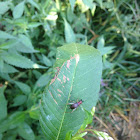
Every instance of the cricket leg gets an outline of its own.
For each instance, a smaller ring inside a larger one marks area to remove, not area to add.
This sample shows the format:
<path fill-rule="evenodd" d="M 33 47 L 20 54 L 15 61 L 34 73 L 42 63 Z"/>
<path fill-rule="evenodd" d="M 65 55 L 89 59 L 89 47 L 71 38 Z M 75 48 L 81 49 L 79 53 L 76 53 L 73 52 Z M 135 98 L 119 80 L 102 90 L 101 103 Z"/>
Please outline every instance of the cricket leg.
<path fill-rule="evenodd" d="M 73 103 L 69 103 L 66 105 L 71 105 L 75 103 Z"/>
<path fill-rule="evenodd" d="M 75 111 L 76 109 L 77 108 L 73 109 L 71 113 Z"/>
<path fill-rule="evenodd" d="M 67 113 L 71 113 L 76 110 L 76 108 L 74 109 L 70 112 L 64 112 Z"/>

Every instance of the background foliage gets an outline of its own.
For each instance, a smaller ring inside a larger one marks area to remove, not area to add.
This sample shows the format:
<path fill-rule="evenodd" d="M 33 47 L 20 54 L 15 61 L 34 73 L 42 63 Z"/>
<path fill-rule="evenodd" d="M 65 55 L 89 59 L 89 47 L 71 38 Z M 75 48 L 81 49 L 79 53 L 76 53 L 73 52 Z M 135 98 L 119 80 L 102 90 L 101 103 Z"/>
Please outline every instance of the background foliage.
<path fill-rule="evenodd" d="M 32 140 L 36 139 L 44 139 L 38 120 L 39 110 L 39 102 L 44 88 L 51 79 L 52 67 L 55 61 L 56 48 L 65 44 L 68 43 L 74 42 L 82 44 L 88 44 L 97 48 L 101 52 L 103 60 L 103 74 L 102 76 L 100 96 L 93 123 L 88 127 L 98 130 L 104 130 L 110 134 L 115 139 L 133 139 L 137 138 L 139 130 L 138 127 L 138 119 L 140 115 L 139 108 L 139 97 L 140 87 L 139 82 L 140 60 L 139 58 L 140 54 L 139 50 L 140 42 L 140 15 L 139 2 L 136 0 L 133 1 L 129 0 L 114 0 L 116 1 L 108 0 L 105 1 L 101 0 L 55 0 L 57 1 L 49 0 L 8 0 L 0 2 L 0 139 L 4 140 L 11 139 L 28 139 Z M 84 139 L 93 139 L 93 134 L 88 134 Z"/>

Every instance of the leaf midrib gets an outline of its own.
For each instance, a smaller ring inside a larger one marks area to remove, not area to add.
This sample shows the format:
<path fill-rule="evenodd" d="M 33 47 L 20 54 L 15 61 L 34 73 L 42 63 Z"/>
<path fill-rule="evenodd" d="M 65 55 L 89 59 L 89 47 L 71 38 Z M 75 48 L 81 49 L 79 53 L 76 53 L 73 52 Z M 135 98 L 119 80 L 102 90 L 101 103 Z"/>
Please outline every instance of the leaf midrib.
<path fill-rule="evenodd" d="M 58 132 L 58 134 L 56 140 L 58 140 L 61 131 L 62 125 L 63 125 L 64 119 L 65 118 L 65 115 L 66 113 L 65 113 L 67 108 L 67 105 L 70 98 L 70 93 L 71 93 L 72 89 L 73 86 L 71 86 L 71 88 L 69 94 L 68 94 L 68 100 L 67 100 L 67 104 L 66 104 L 65 111 L 64 111 L 64 115 L 63 114 L 62 121 L 61 121 L 60 128 Z M 75 78 L 75 72 L 76 72 L 77 64 L 75 66 L 73 77 L 72 79 L 71 85 L 73 85 L 74 82 L 74 78 Z M 76 54 L 78 54 L 78 51 L 76 46 L 76 51 L 77 53 Z M 75 43 L 74 44 L 76 45 Z M 75 58 L 76 59 L 76 58 Z M 76 61 L 76 60 L 75 60 Z"/>

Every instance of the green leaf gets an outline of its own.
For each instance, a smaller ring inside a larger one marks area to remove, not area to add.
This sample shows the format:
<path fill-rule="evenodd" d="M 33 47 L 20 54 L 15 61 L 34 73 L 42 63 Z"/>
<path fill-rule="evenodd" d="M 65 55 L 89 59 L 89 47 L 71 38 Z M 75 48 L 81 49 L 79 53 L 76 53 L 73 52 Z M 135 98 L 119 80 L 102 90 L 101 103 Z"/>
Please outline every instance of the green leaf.
<path fill-rule="evenodd" d="M 5 2 L 0 2 L 0 15 L 1 15 L 8 11 L 10 9 L 9 5 L 12 3 L 9 1 Z"/>
<path fill-rule="evenodd" d="M 20 18 L 22 15 L 24 11 L 24 1 L 21 2 L 17 5 L 15 7 L 13 11 L 13 16 L 16 20 L 16 18 Z"/>
<path fill-rule="evenodd" d="M 98 50 L 100 51 L 101 55 L 107 54 L 112 52 L 112 50 L 116 47 L 113 46 L 111 47 L 107 47 L 99 48 Z"/>
<path fill-rule="evenodd" d="M 31 48 L 28 48 L 30 47 L 26 45 L 26 46 L 21 42 L 20 42 L 16 43 L 16 45 L 12 48 L 14 49 L 15 47 L 15 50 L 19 51 L 17 52 L 28 53 L 34 53 L 38 52 L 38 51 Z"/>
<path fill-rule="evenodd" d="M 92 130 L 98 137 L 99 138 L 107 140 L 115 140 L 113 138 L 109 136 L 106 132 L 96 131 L 97 130 Z"/>
<path fill-rule="evenodd" d="M 0 48 L 3 49 L 10 49 L 10 48 L 15 46 L 17 44 L 17 40 L 13 39 L 15 40 L 11 39 L 13 40 L 9 39 L 11 40 L 6 41 L 0 45 Z"/>
<path fill-rule="evenodd" d="M 0 136 L 0 140 L 2 140 L 3 135 L 1 133 Z"/>
<path fill-rule="evenodd" d="M 96 8 L 96 4 L 94 2 L 92 5 L 92 9 L 91 10 L 92 16 L 94 16 Z"/>
<path fill-rule="evenodd" d="M 102 63 L 101 56 L 98 50 L 90 46 L 86 45 L 82 45 L 73 43 L 74 44 L 69 44 L 58 48 L 57 50 L 56 67 L 59 67 L 57 72 L 47 88 L 45 90 L 42 98 L 40 110 L 41 112 L 40 119 L 40 123 L 43 131 L 47 139 L 48 140 L 54 139 L 59 140 L 65 139 L 66 133 L 72 130 L 74 135 L 76 133 L 83 123 L 86 112 L 83 110 L 85 109 L 90 112 L 93 106 L 95 106 L 98 99 L 98 94 L 100 86 L 101 73 L 102 69 Z M 72 111 L 69 107 L 68 103 L 72 101 L 76 102 L 82 98 L 83 102 L 76 110 L 72 112 Z"/>
<path fill-rule="evenodd" d="M 86 132 L 82 132 L 84 133 L 81 133 L 73 137 L 71 140 L 85 140 L 85 139 L 81 137 L 83 137 L 88 133 Z"/>
<path fill-rule="evenodd" d="M 92 123 L 93 117 L 91 113 L 85 110 L 85 114 L 86 113 L 84 121 L 80 129 L 80 131 L 86 130 L 84 129 L 86 128 L 88 124 Z"/>
<path fill-rule="evenodd" d="M 13 73 L 18 72 L 18 70 L 14 68 L 14 67 L 9 65 L 5 63 L 4 62 L 3 68 L 1 72 L 4 73 Z"/>
<path fill-rule="evenodd" d="M 95 107 L 93 107 L 91 111 L 92 116 L 94 116 L 95 112 Z"/>
<path fill-rule="evenodd" d="M 69 8 L 68 6 L 67 11 L 67 16 L 66 14 L 67 18 L 67 21 L 71 23 L 76 19 L 74 18 L 77 18 L 75 14 L 73 12 L 70 6 Z"/>
<path fill-rule="evenodd" d="M 66 140 L 71 140 L 72 136 L 72 129 L 71 131 L 67 132 L 65 139 Z"/>
<path fill-rule="evenodd" d="M 48 59 L 50 58 L 47 58 L 44 54 L 43 56 L 43 60 L 45 65 L 49 67 L 52 66 L 52 62 Z"/>
<path fill-rule="evenodd" d="M 4 61 L 5 61 L 9 64 L 22 68 L 47 68 L 43 66 L 41 66 L 35 63 L 29 59 L 19 54 L 8 53 L 6 52 L 2 52 L 1 54 Z"/>
<path fill-rule="evenodd" d="M 105 44 L 105 40 L 104 40 L 103 36 L 101 36 L 97 44 L 97 49 L 99 49 L 103 48 Z"/>
<path fill-rule="evenodd" d="M 104 7 L 110 9 L 110 10 L 114 8 L 114 4 L 113 1 L 107 1 L 109 2 L 104 2 L 103 5 Z"/>
<path fill-rule="evenodd" d="M 31 88 L 26 84 L 21 82 L 15 81 L 15 84 L 20 88 L 22 92 L 28 95 L 31 91 Z"/>
<path fill-rule="evenodd" d="M 33 106 L 32 106 L 30 111 L 29 109 L 29 116 L 33 119 L 39 120 L 40 110 L 39 111 L 39 106 Z"/>
<path fill-rule="evenodd" d="M 80 9 L 82 12 L 82 13 L 87 11 L 89 8 L 88 6 L 84 4 L 82 0 L 78 0 L 80 1 L 77 1 L 78 6 L 79 4 Z"/>
<path fill-rule="evenodd" d="M 103 8 L 103 0 L 95 0 L 98 4 L 99 2 L 100 7 Z"/>
<path fill-rule="evenodd" d="M 86 140 L 83 138 L 79 137 L 75 137 L 70 140 Z M 85 131 L 85 133 L 86 133 L 86 132 Z"/>
<path fill-rule="evenodd" d="M 41 23 L 36 22 L 32 22 L 28 24 L 28 27 L 31 28 L 35 28 L 43 24 Z"/>
<path fill-rule="evenodd" d="M 76 41 L 76 38 L 73 30 L 70 25 L 66 20 L 67 19 L 64 19 L 65 31 L 65 35 L 66 43 L 71 43 Z"/>
<path fill-rule="evenodd" d="M 4 64 L 4 63 L 1 57 L 0 58 L 0 72 L 3 72 Z"/>
<path fill-rule="evenodd" d="M 19 95 L 13 99 L 14 103 L 12 106 L 12 107 L 19 106 L 25 103 L 27 99 L 27 96 L 25 95 Z"/>
<path fill-rule="evenodd" d="M 38 52 L 37 50 L 34 50 L 34 48 L 30 39 L 26 36 L 22 34 L 20 34 L 19 37 L 18 41 L 19 39 L 19 43 L 17 45 L 16 49 L 21 52 L 27 53 L 31 53 Z"/>
<path fill-rule="evenodd" d="M 37 81 L 36 84 L 37 87 L 42 87 L 48 84 L 52 77 L 50 74 L 46 73 L 41 76 L 40 77 Z"/>
<path fill-rule="evenodd" d="M 69 0 L 69 1 L 71 5 L 72 11 L 74 10 L 75 0 Z"/>
<path fill-rule="evenodd" d="M 27 0 L 27 2 L 28 2 L 33 6 L 37 8 L 39 10 L 40 9 L 39 4 L 38 5 L 35 1 L 31 0 Z"/>
<path fill-rule="evenodd" d="M 91 10 L 93 7 L 93 0 L 82 0 L 84 4 L 90 8 Z"/>
<path fill-rule="evenodd" d="M 17 130 L 15 129 L 11 129 L 13 130 L 8 130 L 7 132 L 3 134 L 3 139 L 1 140 L 16 140 L 17 134 Z"/>
<path fill-rule="evenodd" d="M 0 120 L 4 119 L 7 115 L 7 100 L 5 99 L 4 92 L 5 86 L 1 86 L 3 87 L 0 87 Z"/>
<path fill-rule="evenodd" d="M 28 124 L 24 122 L 24 123 L 19 126 L 18 132 L 20 136 L 26 140 L 34 140 L 35 138 L 33 130 L 31 128 Z"/>
<path fill-rule="evenodd" d="M 12 84 L 14 80 L 13 81 L 7 73 L 0 73 L 0 77 L 1 77 L 6 80 L 10 81 Z"/>
<path fill-rule="evenodd" d="M 13 114 L 12 114 L 8 119 L 0 123 L 0 133 L 2 133 L 8 130 L 8 129 L 12 129 L 16 127 L 22 123 L 24 121 L 25 117 L 25 113 L 23 112 L 17 112 Z"/>
<path fill-rule="evenodd" d="M 97 45 L 97 49 L 100 51 L 101 55 L 103 55 L 111 52 L 115 47 L 114 46 L 106 47 L 105 46 L 105 41 L 102 35 L 99 40 Z"/>
<path fill-rule="evenodd" d="M 115 64 L 111 63 L 105 59 L 103 61 L 103 65 L 104 69 L 112 69 Z"/>
<path fill-rule="evenodd" d="M 3 39 L 17 39 L 15 37 L 5 32 L 1 31 L 0 32 L 0 38 Z"/>

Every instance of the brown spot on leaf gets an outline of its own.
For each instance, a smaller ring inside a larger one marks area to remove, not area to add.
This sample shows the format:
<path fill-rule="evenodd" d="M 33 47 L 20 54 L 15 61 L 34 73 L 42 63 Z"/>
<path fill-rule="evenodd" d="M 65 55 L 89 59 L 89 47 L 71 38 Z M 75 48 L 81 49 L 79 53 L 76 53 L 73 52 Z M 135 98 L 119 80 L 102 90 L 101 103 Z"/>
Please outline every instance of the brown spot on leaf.
<path fill-rule="evenodd" d="M 51 85 L 55 80 L 55 78 L 53 78 L 50 83 Z"/>
<path fill-rule="evenodd" d="M 61 82 L 61 85 L 62 83 L 61 79 L 57 78 L 57 80 Z"/>
<path fill-rule="evenodd" d="M 54 78 L 52 79 L 50 84 L 51 84 L 55 81 L 58 76 L 60 69 L 59 67 L 56 67 L 57 71 L 55 74 Z"/>
<path fill-rule="evenodd" d="M 63 80 L 65 84 L 66 82 L 66 77 L 67 76 L 63 75 Z"/>
<path fill-rule="evenodd" d="M 63 93 L 60 89 L 57 89 L 58 92 Z"/>
<path fill-rule="evenodd" d="M 51 92 L 48 90 L 55 103 L 58 105 L 57 101 L 55 100 Z"/>
<path fill-rule="evenodd" d="M 79 54 L 77 54 L 75 55 L 76 61 L 76 66 L 78 63 L 80 58 Z"/>
<path fill-rule="evenodd" d="M 70 64 L 70 60 L 68 60 L 67 63 L 67 67 L 69 70 Z"/>

